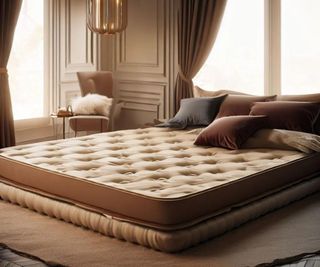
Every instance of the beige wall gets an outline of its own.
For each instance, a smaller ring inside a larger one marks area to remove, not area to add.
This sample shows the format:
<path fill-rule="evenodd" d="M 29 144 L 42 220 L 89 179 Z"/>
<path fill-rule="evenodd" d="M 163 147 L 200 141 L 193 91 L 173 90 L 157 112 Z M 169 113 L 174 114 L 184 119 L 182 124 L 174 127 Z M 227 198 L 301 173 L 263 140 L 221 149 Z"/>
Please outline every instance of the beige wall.
<path fill-rule="evenodd" d="M 128 0 L 128 27 L 123 33 L 109 36 L 100 36 L 89 31 L 86 25 L 86 0 L 48 0 L 48 25 L 49 30 L 47 35 L 49 46 L 48 68 L 49 66 L 48 83 L 50 99 L 49 112 L 54 112 L 59 107 L 63 107 L 70 104 L 71 99 L 80 94 L 76 73 L 78 71 L 110 70 L 114 72 L 115 80 L 115 95 L 125 102 L 120 122 L 116 123 L 116 129 L 123 129 L 140 127 L 148 122 L 152 122 L 157 116 L 157 107 L 159 103 L 159 118 L 167 118 L 172 114 L 173 106 L 173 89 L 176 73 L 176 56 L 174 48 L 176 44 L 175 24 L 176 18 L 176 1 L 168 0 Z M 20 143 L 53 138 L 52 124 L 47 118 L 46 122 L 36 123 L 25 122 L 23 127 L 17 131 L 17 142 Z"/>
<path fill-rule="evenodd" d="M 175 61 L 176 63 L 175 46 L 176 42 L 175 25 L 176 16 L 174 11 L 176 8 L 176 1 L 166 0 L 128 0 L 128 27 L 124 32 L 115 36 L 103 36 L 101 39 L 101 68 L 107 70 L 113 71 L 116 79 L 115 84 L 116 94 L 125 104 L 122 114 L 122 119 L 117 128 L 123 129 L 140 127 L 148 122 L 152 122 L 157 116 L 157 108 L 159 112 L 158 116 L 160 119 L 169 117 L 173 109 L 172 103 L 173 87 L 176 74 Z"/>
<path fill-rule="evenodd" d="M 76 72 L 81 71 L 94 71 L 98 69 L 99 54 L 98 47 L 98 36 L 92 33 L 86 26 L 86 0 L 53 0 L 54 9 L 58 11 L 55 15 L 55 21 L 53 26 L 55 31 L 54 45 L 56 46 L 53 51 L 55 67 L 53 70 L 53 77 L 55 77 L 55 81 L 53 90 L 57 94 L 53 97 L 55 101 L 54 109 L 58 106 L 66 106 L 74 96 L 81 94 L 76 76 Z"/>
<path fill-rule="evenodd" d="M 125 102 L 120 121 L 116 125 L 117 129 L 123 129 L 140 127 L 156 118 L 159 109 L 159 118 L 168 118 L 172 112 L 172 95 L 176 71 L 175 67 L 176 58 L 174 47 L 176 43 L 175 24 L 176 17 L 175 12 L 176 1 L 166 0 L 128 0 L 128 27 L 122 34 L 99 36 L 90 32 L 86 26 L 86 0 L 60 0 L 59 35 L 60 52 L 57 58 L 58 73 L 56 105 L 64 106 L 68 104 L 72 98 L 79 94 L 79 89 L 76 77 L 76 71 L 93 71 L 98 69 L 114 71 L 115 81 L 115 95 Z"/>

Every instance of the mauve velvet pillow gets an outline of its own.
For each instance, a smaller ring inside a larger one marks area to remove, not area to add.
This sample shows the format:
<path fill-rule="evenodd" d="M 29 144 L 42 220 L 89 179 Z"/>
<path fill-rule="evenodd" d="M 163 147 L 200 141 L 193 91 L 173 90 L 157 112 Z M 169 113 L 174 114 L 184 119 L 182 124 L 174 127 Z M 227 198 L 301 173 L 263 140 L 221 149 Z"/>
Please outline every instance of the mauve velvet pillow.
<path fill-rule="evenodd" d="M 320 93 L 316 93 L 314 94 L 295 95 L 281 95 L 277 96 L 277 100 L 284 101 L 294 101 L 305 102 L 309 102 L 320 103 Z M 315 123 L 314 128 L 315 133 L 319 135 L 320 135 L 320 116 L 318 116 L 318 118 Z"/>
<path fill-rule="evenodd" d="M 198 135 L 194 143 L 195 145 L 206 146 L 211 146 L 222 147 L 230 149 L 239 149 L 243 143 L 245 143 L 249 137 L 255 133 L 256 131 L 266 127 L 267 123 L 267 116 L 255 116 L 243 115 L 241 116 L 229 116 L 221 118 L 215 120 Z"/>
<path fill-rule="evenodd" d="M 314 133 L 314 124 L 318 117 L 320 110 L 320 104 L 316 103 L 306 102 L 284 101 L 276 101 L 272 102 L 257 102 L 252 106 L 251 110 L 250 115 L 264 115 L 268 116 L 268 123 L 271 128 L 279 129 L 283 129 L 303 132 Z"/>
<path fill-rule="evenodd" d="M 218 114 L 215 118 L 219 118 L 227 116 L 242 115 L 248 115 L 252 106 L 255 102 L 261 102 L 270 101 L 274 100 L 276 96 L 258 96 L 238 95 L 228 95 L 224 101 L 221 106 Z"/>
<path fill-rule="evenodd" d="M 210 124 L 214 119 L 219 110 L 219 108 L 222 102 L 227 95 L 223 95 L 221 96 L 212 98 L 190 98 L 182 99 L 180 103 L 181 103 L 180 108 L 176 115 L 171 119 L 164 123 L 155 126 L 162 127 L 166 127 L 182 129 L 186 128 L 188 126 L 206 126 Z"/>

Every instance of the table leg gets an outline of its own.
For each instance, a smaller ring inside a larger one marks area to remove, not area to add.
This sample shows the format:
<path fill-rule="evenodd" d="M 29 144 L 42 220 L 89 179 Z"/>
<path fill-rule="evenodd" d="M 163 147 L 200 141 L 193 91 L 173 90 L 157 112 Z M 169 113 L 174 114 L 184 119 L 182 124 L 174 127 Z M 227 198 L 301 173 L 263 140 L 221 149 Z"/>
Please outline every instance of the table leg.
<path fill-rule="evenodd" d="M 63 117 L 63 139 L 65 139 L 65 117 Z"/>

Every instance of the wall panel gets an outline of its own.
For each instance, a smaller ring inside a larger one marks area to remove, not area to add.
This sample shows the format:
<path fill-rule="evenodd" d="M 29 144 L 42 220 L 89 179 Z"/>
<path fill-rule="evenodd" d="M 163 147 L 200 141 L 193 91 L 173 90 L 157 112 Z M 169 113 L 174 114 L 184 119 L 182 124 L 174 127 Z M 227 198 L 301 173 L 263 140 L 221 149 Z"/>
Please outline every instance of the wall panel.
<path fill-rule="evenodd" d="M 126 72 L 165 75 L 165 33 L 165 1 L 161 0 L 129 0 L 128 5 L 129 12 L 128 17 L 128 26 L 126 30 L 118 36 L 116 50 L 117 59 L 116 64 L 116 71 L 122 72 Z"/>
<path fill-rule="evenodd" d="M 94 71 L 98 69 L 97 50 L 97 35 L 91 32 L 86 26 L 86 0 L 61 0 L 60 9 L 59 27 L 60 31 L 60 49 L 58 57 L 59 57 L 59 89 L 60 93 L 58 102 L 60 106 L 64 106 L 70 103 L 71 98 L 80 94 L 79 87 L 76 75 L 76 72 L 81 71 Z"/>
<path fill-rule="evenodd" d="M 147 123 L 151 122 L 158 117 L 159 119 L 168 118 L 171 114 L 171 91 L 173 86 L 175 71 L 174 49 L 175 45 L 175 23 L 173 22 L 176 18 L 174 10 L 176 6 L 175 1 L 165 0 L 128 0 L 128 26 L 126 30 L 114 37 L 106 37 L 102 39 L 102 57 L 106 57 L 111 60 L 102 59 L 106 64 L 101 66 L 107 70 L 113 70 L 115 78 L 115 90 L 116 94 L 124 103 L 123 116 L 120 127 L 122 129 L 140 127 Z"/>

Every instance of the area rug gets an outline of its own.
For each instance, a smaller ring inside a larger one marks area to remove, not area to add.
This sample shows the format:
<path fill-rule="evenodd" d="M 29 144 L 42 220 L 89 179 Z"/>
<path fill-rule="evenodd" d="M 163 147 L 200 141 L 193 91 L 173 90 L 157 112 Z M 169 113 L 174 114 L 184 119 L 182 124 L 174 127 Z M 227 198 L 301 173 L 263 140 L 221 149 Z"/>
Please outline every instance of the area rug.
<path fill-rule="evenodd" d="M 284 266 L 293 267 L 313 267 L 320 266 L 320 250 L 310 253 L 304 253 L 289 257 L 281 259 L 277 259 L 273 261 L 270 263 L 264 263 L 256 265 L 256 267 L 280 267 Z"/>
<path fill-rule="evenodd" d="M 319 229 L 320 213 L 320 193 L 318 193 L 253 221 L 210 241 L 176 254 L 168 254 L 159 252 L 140 246 L 110 238 L 93 232 L 37 213 L 6 202 L 0 201 L 0 241 L 17 250 L 22 251 L 48 261 L 57 262 L 64 265 L 77 267 L 86 266 L 94 267 L 107 266 L 129 266 L 127 267 L 142 266 L 198 267 L 234 267 L 255 266 L 262 263 L 270 263 L 277 259 L 287 258 L 294 255 L 320 250 L 320 233 Z"/>
<path fill-rule="evenodd" d="M 62 265 L 54 262 L 47 262 L 41 259 L 40 258 L 24 252 L 13 249 L 2 243 L 0 243 L 0 267 L 21 267 L 28 266 L 47 267 L 45 266 L 52 267 L 67 267 L 66 265 Z"/>

